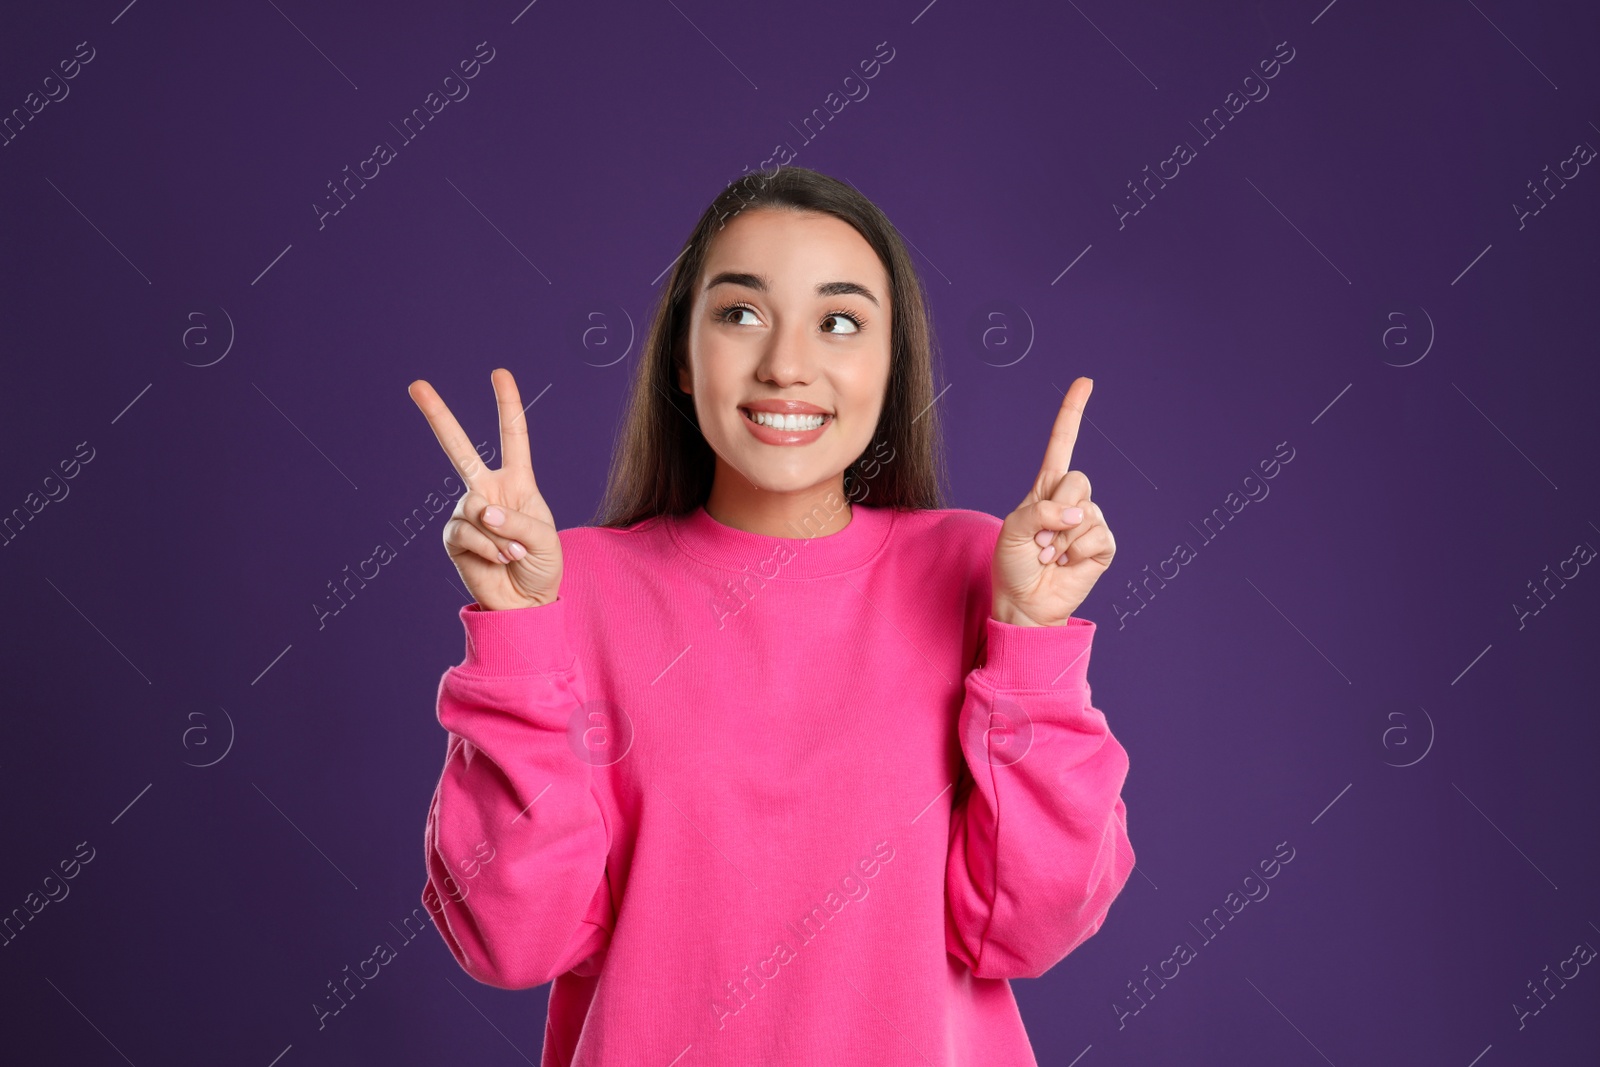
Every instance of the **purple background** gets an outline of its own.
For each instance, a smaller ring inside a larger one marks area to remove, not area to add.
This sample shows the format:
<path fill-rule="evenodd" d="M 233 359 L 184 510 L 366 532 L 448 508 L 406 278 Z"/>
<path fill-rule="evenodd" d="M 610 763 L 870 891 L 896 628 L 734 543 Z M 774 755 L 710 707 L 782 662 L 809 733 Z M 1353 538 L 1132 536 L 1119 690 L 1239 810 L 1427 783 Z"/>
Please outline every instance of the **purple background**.
<path fill-rule="evenodd" d="M 1062 391 L 1080 373 L 1097 381 L 1076 457 L 1118 537 L 1118 558 L 1081 613 L 1097 621 L 1094 693 L 1132 757 L 1125 795 L 1139 867 L 1098 933 L 1042 979 L 1014 983 L 1040 1061 L 1057 1064 L 1592 1063 L 1600 979 L 1589 966 L 1519 1028 L 1529 983 L 1599 937 L 1593 566 L 1519 626 L 1515 605 L 1582 542 L 1600 546 L 1594 414 L 1598 177 L 1589 166 L 1518 227 L 1529 184 L 1599 137 L 1595 17 L 1584 5 L 1283 3 L 754 5 L 717 0 L 630 4 L 111 4 L 9 11 L 0 48 L 0 112 L 8 114 L 86 39 L 96 55 L 1 153 L 6 391 L 0 514 L 11 514 L 86 440 L 95 457 L 0 549 L 0 593 L 7 603 L 4 915 L 87 841 L 95 857 L 0 954 L 7 1049 L 74 1063 L 538 1062 L 547 989 L 509 993 L 474 983 L 428 930 L 320 1032 L 310 1005 L 420 903 L 424 816 L 446 749 L 432 706 L 440 672 L 461 658 L 460 591 L 432 525 L 403 547 L 392 528 L 451 473 L 405 385 L 429 377 L 476 440 L 496 440 L 490 369 L 510 366 L 529 400 L 536 471 L 561 527 L 591 522 L 657 280 L 716 190 L 790 141 L 801 164 L 849 181 L 881 206 L 913 245 L 933 302 L 956 505 L 1006 515 L 1030 486 Z M 496 56 L 412 144 L 390 129 L 483 40 Z M 1192 529 L 1283 441 L 1295 459 L 1209 544 Z M 1282 841 L 1296 857 L 1212 943 L 1193 930 Z M 1295 55 L 1211 144 L 1192 129 L 1285 40 Z M 398 156 L 320 231 L 312 205 L 381 138 Z M 895 57 L 808 144 L 794 128 L 886 40 Z M 312 603 L 385 540 L 400 556 L 319 631 Z M 1182 139 L 1197 157 L 1120 229 L 1115 204 Z M 1114 605 L 1182 540 L 1198 554 L 1120 629 Z M 1182 940 L 1199 955 L 1120 1027 L 1115 1005 Z"/>

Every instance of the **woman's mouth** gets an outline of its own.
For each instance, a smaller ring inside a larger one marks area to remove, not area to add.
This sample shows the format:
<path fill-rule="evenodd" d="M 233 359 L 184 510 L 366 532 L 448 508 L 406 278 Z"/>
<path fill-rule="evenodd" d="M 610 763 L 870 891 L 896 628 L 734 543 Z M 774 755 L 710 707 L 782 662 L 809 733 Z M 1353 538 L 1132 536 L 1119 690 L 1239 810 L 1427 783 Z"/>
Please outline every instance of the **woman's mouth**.
<path fill-rule="evenodd" d="M 806 444 L 817 439 L 833 421 L 834 416 L 830 414 L 781 414 L 740 408 L 744 423 L 754 437 L 765 443 L 777 445 Z"/>

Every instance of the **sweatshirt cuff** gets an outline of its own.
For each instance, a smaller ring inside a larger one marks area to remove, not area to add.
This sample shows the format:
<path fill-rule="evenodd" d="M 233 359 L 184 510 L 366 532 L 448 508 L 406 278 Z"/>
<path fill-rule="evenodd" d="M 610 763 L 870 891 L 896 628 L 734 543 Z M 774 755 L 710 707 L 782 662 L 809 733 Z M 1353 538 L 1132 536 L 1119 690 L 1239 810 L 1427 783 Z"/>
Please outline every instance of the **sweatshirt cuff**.
<path fill-rule="evenodd" d="M 1060 626 L 1022 626 L 1001 622 L 990 616 L 987 620 L 987 649 L 985 663 L 981 670 L 987 683 L 996 690 L 1051 689 L 1069 689 L 1085 687 L 1092 638 L 1097 626 L 1092 621 L 1074 616 Z"/>
<path fill-rule="evenodd" d="M 565 601 L 559 597 L 549 604 L 504 610 L 486 610 L 475 602 L 461 608 L 459 614 L 465 633 L 466 645 L 464 658 L 458 669 L 489 674 L 540 674 L 568 669 L 576 658 L 568 642 L 565 621 Z"/>

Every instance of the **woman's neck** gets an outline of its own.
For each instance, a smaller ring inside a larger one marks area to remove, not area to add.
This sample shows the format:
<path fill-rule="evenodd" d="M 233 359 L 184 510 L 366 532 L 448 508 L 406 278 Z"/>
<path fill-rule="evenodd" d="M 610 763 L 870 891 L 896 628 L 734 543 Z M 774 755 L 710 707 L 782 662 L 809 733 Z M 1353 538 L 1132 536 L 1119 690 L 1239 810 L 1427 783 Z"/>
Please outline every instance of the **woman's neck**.
<path fill-rule="evenodd" d="M 843 473 L 832 480 L 795 492 L 776 492 L 760 489 L 736 477 L 722 477 L 719 471 L 704 507 L 708 515 L 725 526 L 766 536 L 791 537 L 829 536 L 847 527 L 852 520 L 852 507 L 843 494 Z"/>

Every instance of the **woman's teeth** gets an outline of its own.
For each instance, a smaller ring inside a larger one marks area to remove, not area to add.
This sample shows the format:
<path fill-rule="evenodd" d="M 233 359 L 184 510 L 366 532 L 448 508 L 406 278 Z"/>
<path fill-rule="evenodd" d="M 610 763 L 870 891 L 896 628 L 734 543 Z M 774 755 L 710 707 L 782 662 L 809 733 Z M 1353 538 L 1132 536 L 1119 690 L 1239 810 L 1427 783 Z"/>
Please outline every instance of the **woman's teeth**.
<path fill-rule="evenodd" d="M 746 417 L 760 424 L 785 431 L 804 431 L 819 428 L 826 420 L 828 416 L 811 414 L 797 415 L 792 414 L 786 415 L 762 411 L 751 411 L 743 408 Z"/>

